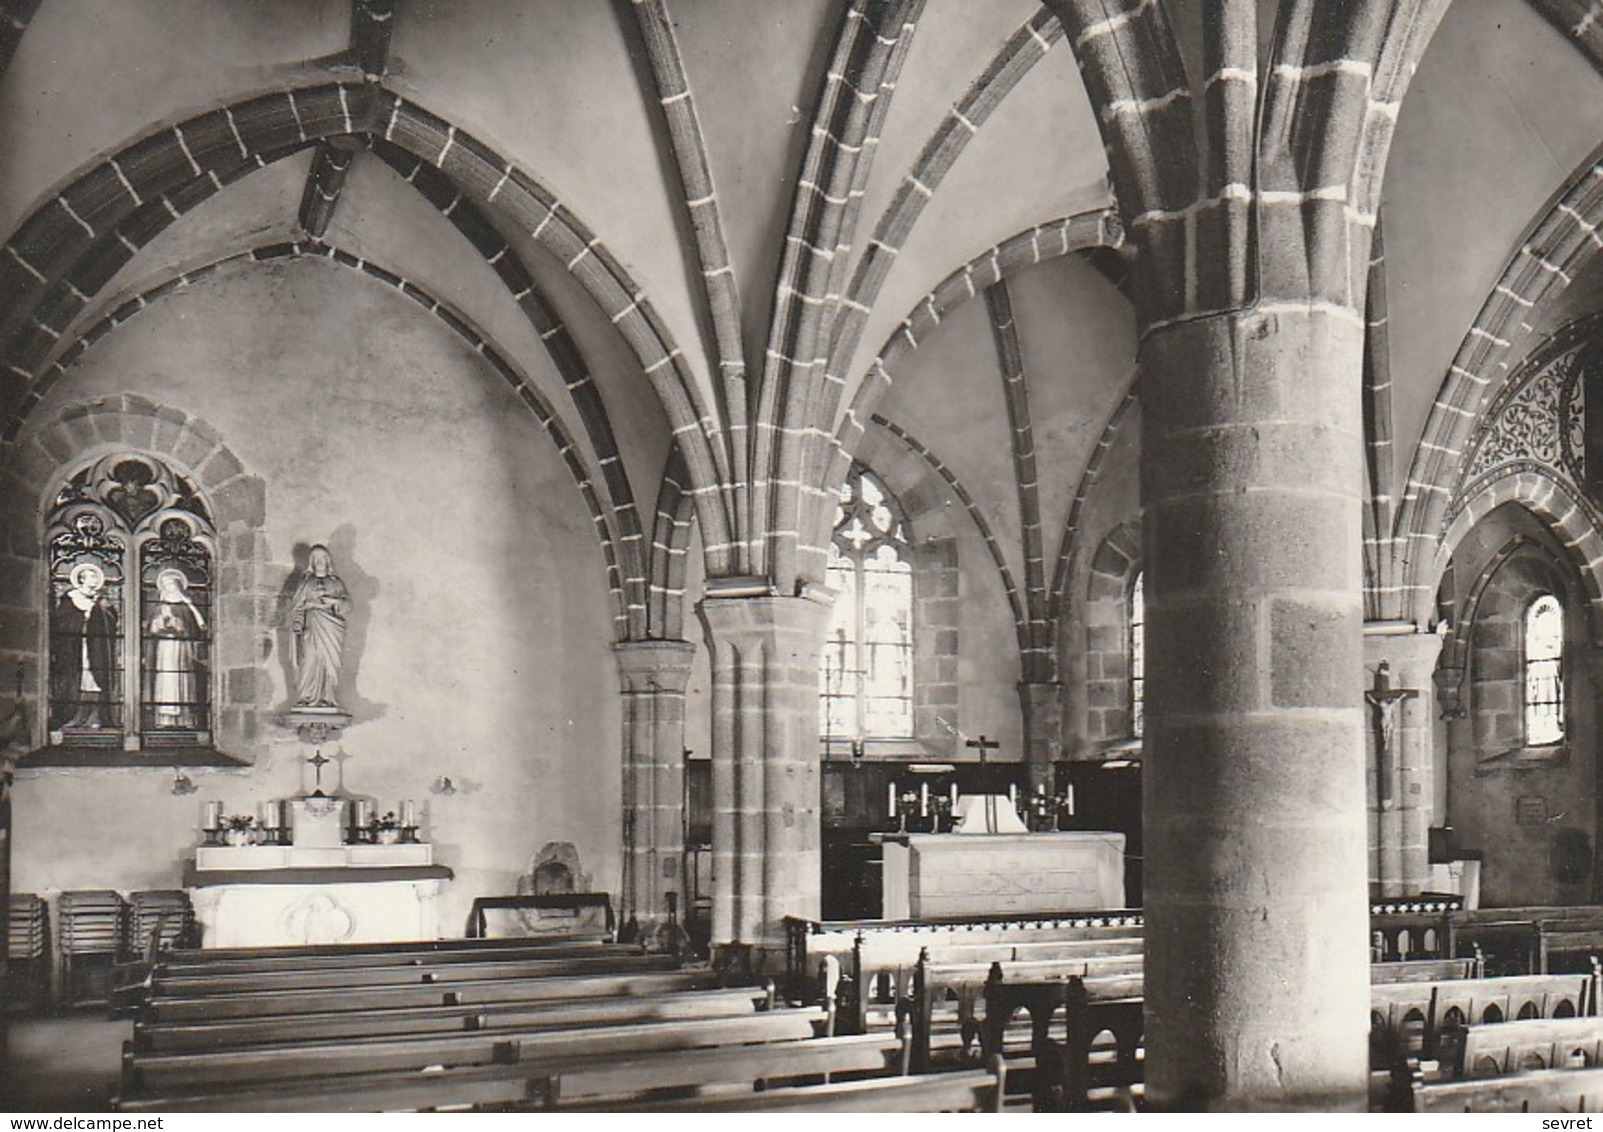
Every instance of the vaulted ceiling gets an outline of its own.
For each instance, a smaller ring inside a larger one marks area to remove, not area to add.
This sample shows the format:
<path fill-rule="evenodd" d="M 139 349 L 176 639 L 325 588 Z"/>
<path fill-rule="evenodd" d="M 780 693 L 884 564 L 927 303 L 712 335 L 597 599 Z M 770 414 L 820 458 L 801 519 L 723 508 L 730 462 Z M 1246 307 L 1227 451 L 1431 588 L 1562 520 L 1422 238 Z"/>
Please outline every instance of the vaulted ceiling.
<path fill-rule="evenodd" d="M 0 10 L 0 412 L 10 443 L 32 414 L 68 396 L 75 359 L 142 309 L 212 273 L 305 258 L 347 269 L 365 285 L 398 288 L 465 339 L 545 423 L 604 528 L 633 635 L 671 631 L 647 595 L 694 507 L 708 571 L 788 580 L 817 575 L 817 537 L 806 516 L 848 452 L 877 430 L 926 455 L 995 531 L 996 552 L 1024 586 L 1047 587 L 1087 496 L 1087 473 L 1134 379 L 1135 321 L 1123 292 L 1122 238 L 1097 119 L 1056 15 L 1035 0 L 450 0 L 276 0 L 272 5 L 187 0 L 5 0 Z M 1603 136 L 1600 5 L 1579 0 L 1458 0 L 1440 26 L 1400 111 L 1383 200 L 1390 455 L 1378 487 L 1401 498 L 1420 467 L 1416 446 L 1459 429 L 1437 406 L 1460 372 L 1513 363 L 1543 334 L 1598 307 L 1595 163 Z M 1566 242 L 1561 262 L 1528 250 L 1545 223 Z M 1168 5 L 1183 46 L 1203 0 Z M 1472 356 L 1477 333 L 1506 343 L 1505 357 Z M 817 434 L 821 442 L 785 449 L 783 438 Z"/>

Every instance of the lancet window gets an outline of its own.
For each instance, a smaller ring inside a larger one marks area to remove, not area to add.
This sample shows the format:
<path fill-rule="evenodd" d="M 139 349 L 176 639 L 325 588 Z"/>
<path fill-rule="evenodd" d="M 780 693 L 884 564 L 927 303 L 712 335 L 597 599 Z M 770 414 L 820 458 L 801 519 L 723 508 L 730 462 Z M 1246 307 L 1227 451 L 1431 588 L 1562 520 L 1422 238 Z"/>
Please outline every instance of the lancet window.
<path fill-rule="evenodd" d="M 825 738 L 907 738 L 913 734 L 913 579 L 910 536 L 900 506 L 882 483 L 866 468 L 855 464 L 839 492 L 825 581 L 837 593 L 820 666 L 821 723 Z"/>
<path fill-rule="evenodd" d="M 1131 733 L 1132 738 L 1140 738 L 1144 731 L 1144 572 L 1138 571 L 1135 575 L 1130 588 L 1128 603 L 1128 616 L 1129 698 Z"/>
<path fill-rule="evenodd" d="M 52 746 L 140 750 L 211 745 L 213 729 L 211 663 L 216 542 L 211 512 L 193 483 L 150 455 L 123 452 L 104 457 L 67 478 L 53 496 L 45 524 L 49 642 L 49 735 Z"/>
<path fill-rule="evenodd" d="M 1526 608 L 1523 625 L 1524 711 L 1525 741 L 1527 746 L 1544 746 L 1562 742 L 1565 737 L 1563 671 L 1563 608 L 1557 597 L 1550 593 L 1537 596 Z"/>

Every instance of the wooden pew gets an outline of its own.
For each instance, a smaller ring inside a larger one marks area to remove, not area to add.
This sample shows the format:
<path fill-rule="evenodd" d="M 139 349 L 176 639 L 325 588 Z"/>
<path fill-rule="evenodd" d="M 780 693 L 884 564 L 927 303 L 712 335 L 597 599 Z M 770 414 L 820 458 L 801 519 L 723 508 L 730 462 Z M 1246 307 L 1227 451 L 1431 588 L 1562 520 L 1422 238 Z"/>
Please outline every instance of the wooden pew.
<path fill-rule="evenodd" d="M 679 1100 L 631 1105 L 628 1111 L 644 1113 L 665 1112 L 766 1112 L 924 1113 L 947 1112 L 1002 1112 L 1007 1070 L 1002 1059 L 995 1059 L 989 1070 L 942 1073 L 765 1090 L 757 1092 L 725 1093 Z"/>
<path fill-rule="evenodd" d="M 849 972 L 859 938 L 875 949 L 869 965 L 902 966 L 909 972 L 923 946 L 938 947 L 953 943 L 1020 942 L 1032 939 L 1083 939 L 1106 935 L 1121 936 L 1140 935 L 1144 918 L 1139 909 L 954 917 L 937 921 L 911 920 L 869 920 L 819 921 L 788 917 L 785 922 L 787 941 L 786 992 L 796 998 L 812 994 L 811 982 L 824 956 L 833 955 Z M 850 986 L 843 993 L 843 1012 L 855 1017 L 852 1002 L 855 992 Z"/>
<path fill-rule="evenodd" d="M 1536 906 L 1456 911 L 1450 916 L 1450 941 L 1456 955 L 1477 945 L 1489 956 L 1524 973 L 1543 974 L 1550 972 L 1554 958 L 1561 954 L 1580 952 L 1590 954 L 1603 950 L 1603 906 L 1588 905 L 1565 907 Z"/>
<path fill-rule="evenodd" d="M 1513 1076 L 1477 1079 L 1416 1082 L 1412 1091 L 1411 1111 L 1422 1113 L 1492 1113 L 1496 1112 L 1595 1113 L 1603 1109 L 1603 1069 L 1558 1069 L 1530 1071 Z"/>
<path fill-rule="evenodd" d="M 751 1086 L 849 1074 L 883 1076 L 907 1073 L 906 1041 L 887 1034 L 808 1038 L 657 1052 L 559 1057 L 483 1067 L 330 1077 L 218 1090 L 178 1091 L 158 1096 L 120 1100 L 119 1112 L 274 1112 L 409 1111 L 444 1108 L 551 1109 L 578 1111 L 628 1110 L 665 1092 L 734 1084 Z"/>
<path fill-rule="evenodd" d="M 314 967 L 288 971 L 251 971 L 216 974 L 200 973 L 171 976 L 153 970 L 146 986 L 150 995 L 179 997 L 318 989 L 418 985 L 439 985 L 504 978 L 667 971 L 678 967 L 678 960 L 670 954 L 648 954 L 632 949 L 607 947 L 575 955 L 465 961 L 436 964 L 421 960 L 382 965 L 327 969 Z"/>
<path fill-rule="evenodd" d="M 1372 986 L 1391 983 L 1430 982 L 1481 978 L 1484 974 L 1484 959 L 1478 954 L 1464 958 L 1371 962 L 1370 967 L 1370 981 Z"/>
<path fill-rule="evenodd" d="M 1139 974 L 1122 973 L 1110 975 L 1010 982 L 998 976 L 986 988 L 986 1011 L 981 1032 L 983 1052 L 992 1057 L 1005 1048 L 1007 1030 L 1016 1014 L 1022 1010 L 1029 1018 L 1033 1076 L 1032 1095 L 1036 1111 L 1080 1111 L 1092 1108 L 1097 1092 L 1113 1091 L 1128 1099 L 1142 1081 L 1141 1054 L 1144 1030 L 1143 982 Z M 1053 1018 L 1062 1012 L 1065 1037 L 1060 1042 L 1051 1037 Z M 1101 1043 L 1108 1047 L 1107 1056 L 1093 1057 L 1093 1050 Z"/>
<path fill-rule="evenodd" d="M 604 935 L 542 939 L 447 939 L 411 942 L 216 949 L 183 949 L 160 952 L 152 966 L 170 974 L 186 974 L 202 970 L 210 972 L 282 970 L 392 964 L 417 959 L 438 963 L 459 960 L 475 961 L 487 958 L 508 958 L 549 956 L 570 952 L 582 953 L 601 947 L 640 951 L 636 946 L 611 943 Z"/>
<path fill-rule="evenodd" d="M 1500 1077 L 1540 1069 L 1595 1067 L 1603 1064 L 1603 1021 L 1595 1017 L 1563 1017 L 1559 1018 L 1537 1018 L 1469 1026 L 1464 1030 L 1462 1046 L 1457 1060 L 1458 1078 Z"/>
<path fill-rule="evenodd" d="M 1097 959 L 1105 957 L 1141 956 L 1145 944 L 1139 929 L 1098 927 L 1069 929 L 1066 938 L 1059 929 L 1023 934 L 994 934 L 985 940 L 951 939 L 914 948 L 917 937 L 899 935 L 887 937 L 860 937 L 852 952 L 849 986 L 857 991 L 849 998 L 857 1033 L 888 1024 L 895 1018 L 898 1003 L 912 994 L 913 971 L 922 959 L 941 964 L 971 963 L 985 966 L 998 961 Z"/>
<path fill-rule="evenodd" d="M 822 1011 L 804 1008 L 745 1013 L 734 1017 L 651 1021 L 574 1029 L 540 1028 L 414 1036 L 386 1036 L 363 1041 L 326 1040 L 196 1052 L 143 1054 L 125 1047 L 123 1095 L 129 1098 L 216 1087 L 225 1081 L 233 1089 L 260 1083 L 322 1076 L 445 1067 L 520 1063 L 561 1057 L 600 1056 L 626 1051 L 642 1052 L 814 1037 L 828 1019 Z"/>
<path fill-rule="evenodd" d="M 965 1050 L 980 1038 L 981 1018 L 980 1006 L 993 986 L 1006 981 L 1038 983 L 1115 978 L 1130 980 L 1139 999 L 1143 960 L 1141 952 L 1067 959 L 945 963 L 930 962 L 927 955 L 915 966 L 913 992 L 902 1011 L 908 1022 L 912 1044 L 912 1063 L 915 1072 L 928 1072 L 933 1066 L 938 1025 L 957 1036 L 959 1049 Z M 942 1008 L 949 1002 L 953 1008 L 949 1014 Z M 1003 1054 L 1001 1047 L 986 1052 Z"/>
<path fill-rule="evenodd" d="M 151 994 L 134 1006 L 135 1019 L 152 1022 L 197 1022 L 211 1020 L 267 1018 L 318 1012 L 355 1011 L 432 1006 L 484 1005 L 652 995 L 729 986 L 731 978 L 706 968 L 686 968 L 668 971 L 574 976 L 475 980 L 438 984 L 300 990 L 276 992 L 262 991 L 192 997 Z"/>
<path fill-rule="evenodd" d="M 1409 1061 L 1455 1062 L 1464 1027 L 1522 1017 L 1549 1018 L 1593 1014 L 1597 1008 L 1598 975 L 1541 976 L 1533 975 L 1417 983 L 1376 984 L 1371 986 L 1371 1064 L 1374 1069 L 1391 1071 L 1394 1082 L 1404 1082 L 1412 1076 Z"/>
<path fill-rule="evenodd" d="M 589 1027 L 618 1022 L 642 1022 L 730 1016 L 773 1007 L 772 984 L 763 988 L 750 987 L 668 993 L 649 997 L 574 998 L 539 1003 L 473 1004 L 308 1013 L 275 1017 L 196 1022 L 136 1022 L 131 1047 L 139 1053 L 198 1051 L 343 1038 L 361 1040 L 383 1035 L 414 1035 Z"/>

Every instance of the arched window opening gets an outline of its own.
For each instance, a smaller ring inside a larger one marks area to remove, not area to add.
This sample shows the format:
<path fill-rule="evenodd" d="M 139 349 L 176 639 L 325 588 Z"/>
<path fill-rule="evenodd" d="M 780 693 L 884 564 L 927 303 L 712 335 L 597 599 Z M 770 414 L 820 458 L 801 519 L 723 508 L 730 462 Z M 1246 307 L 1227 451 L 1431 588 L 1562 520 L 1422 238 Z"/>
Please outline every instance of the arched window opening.
<path fill-rule="evenodd" d="M 50 649 L 49 726 L 51 745 L 136 750 L 210 745 L 212 737 L 210 658 L 215 541 L 211 514 L 192 483 L 153 457 L 119 452 L 78 471 L 58 488 L 46 520 Z"/>
<path fill-rule="evenodd" d="M 1128 602 L 1129 705 L 1130 709 L 1131 737 L 1140 739 L 1144 732 L 1144 572 L 1139 570 L 1135 575 L 1131 587 Z"/>
<path fill-rule="evenodd" d="M 1524 720 L 1526 746 L 1539 746 L 1559 743 L 1565 739 L 1563 674 L 1562 667 L 1564 627 L 1563 609 L 1557 597 L 1551 594 L 1543 594 L 1534 599 L 1526 609 L 1523 626 L 1524 674 Z"/>
<path fill-rule="evenodd" d="M 913 593 L 910 538 L 899 506 L 885 487 L 865 468 L 856 464 L 839 490 L 836 517 L 829 552 L 826 582 L 837 593 L 820 665 L 821 720 L 824 737 L 877 738 L 910 738 L 913 731 L 912 688 L 912 623 Z"/>

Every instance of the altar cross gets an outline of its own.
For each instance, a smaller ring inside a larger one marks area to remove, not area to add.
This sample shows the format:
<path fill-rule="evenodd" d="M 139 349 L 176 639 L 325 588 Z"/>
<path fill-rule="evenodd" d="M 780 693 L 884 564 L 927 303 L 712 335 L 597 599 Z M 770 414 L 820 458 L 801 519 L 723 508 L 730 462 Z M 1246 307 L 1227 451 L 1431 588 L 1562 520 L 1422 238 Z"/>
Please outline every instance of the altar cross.
<path fill-rule="evenodd" d="M 322 797 L 321 780 L 322 767 L 333 761 L 322 755 L 320 747 L 313 756 L 304 760 L 315 768 L 315 781 L 314 794 Z"/>
<path fill-rule="evenodd" d="M 1000 741 L 989 739 L 982 733 L 978 738 L 965 740 L 965 746 L 979 750 L 979 761 L 984 765 L 988 751 L 1000 749 Z"/>

